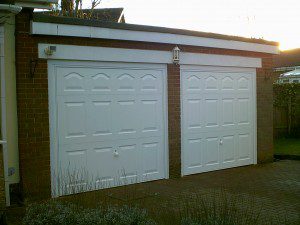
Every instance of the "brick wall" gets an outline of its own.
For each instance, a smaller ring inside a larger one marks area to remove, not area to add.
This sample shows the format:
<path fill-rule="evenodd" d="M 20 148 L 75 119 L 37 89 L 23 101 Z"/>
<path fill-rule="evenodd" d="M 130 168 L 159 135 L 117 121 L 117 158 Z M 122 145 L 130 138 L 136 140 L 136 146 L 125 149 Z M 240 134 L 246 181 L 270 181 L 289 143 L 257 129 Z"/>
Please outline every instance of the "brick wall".
<path fill-rule="evenodd" d="M 30 198 L 37 196 L 50 197 L 50 167 L 49 134 L 48 96 L 47 63 L 45 60 L 38 60 L 35 74 L 33 78 L 30 75 L 30 61 L 37 60 L 37 41 L 29 36 L 29 28 L 30 11 L 26 11 L 16 16 L 16 69 L 18 121 L 19 140 L 20 168 L 21 185 L 25 193 L 30 194 Z"/>
<path fill-rule="evenodd" d="M 262 68 L 257 68 L 257 80 L 256 78 L 257 86 L 257 145 L 257 149 L 258 163 L 269 162 L 273 161 L 273 85 L 273 81 L 271 76 L 273 61 L 272 57 L 266 57 L 262 59 Z"/>
<path fill-rule="evenodd" d="M 33 36 L 29 35 L 30 21 L 30 11 L 23 11 L 16 16 L 16 47 L 17 93 L 18 109 L 20 165 L 21 183 L 25 193 L 31 198 L 38 197 L 50 197 L 50 152 L 49 129 L 48 94 L 47 61 L 39 59 L 36 68 L 34 77 L 30 77 L 30 61 L 38 59 L 38 43 L 66 44 L 74 45 L 112 47 L 121 48 L 161 50 L 171 51 L 175 45 L 152 43 L 113 40 L 69 37 Z M 189 46 L 180 46 L 182 51 L 189 52 L 215 54 L 234 55 L 263 58 L 263 68 L 257 69 L 257 88 L 258 144 L 258 156 L 259 162 L 271 161 L 273 156 L 272 131 L 272 88 L 271 81 L 265 78 L 265 71 L 272 67 L 271 55 L 267 54 L 234 50 L 219 49 Z M 181 147 L 180 134 L 180 67 L 172 64 L 168 66 L 168 99 L 169 145 L 170 177 L 179 177 L 181 173 L 180 145 Z"/>
<path fill-rule="evenodd" d="M 169 148 L 169 169 L 170 177 L 181 177 L 181 134 L 180 101 L 180 66 L 178 65 L 169 64 L 167 68 L 168 70 L 168 80 L 167 78 L 168 84 L 168 126 Z"/>

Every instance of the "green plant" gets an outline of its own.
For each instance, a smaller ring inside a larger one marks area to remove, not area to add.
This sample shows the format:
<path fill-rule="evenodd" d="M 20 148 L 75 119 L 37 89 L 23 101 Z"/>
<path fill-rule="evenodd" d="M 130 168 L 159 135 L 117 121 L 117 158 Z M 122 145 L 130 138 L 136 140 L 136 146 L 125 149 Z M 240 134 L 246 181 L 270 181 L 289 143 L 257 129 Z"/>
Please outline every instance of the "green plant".
<path fill-rule="evenodd" d="M 253 203 L 251 200 L 247 199 L 233 197 L 226 193 L 221 191 L 212 194 L 212 196 L 206 196 L 196 195 L 191 199 L 186 199 L 185 203 L 181 212 L 181 224 L 184 225 L 240 225 L 238 224 L 248 225 L 257 224 L 259 220 L 259 210 L 253 208 Z M 248 207 L 244 207 L 243 203 L 247 203 L 244 205 Z"/>
<path fill-rule="evenodd" d="M 48 201 L 50 202 L 39 203 L 33 204 L 28 207 L 27 206 L 25 217 L 24 215 L 23 224 L 26 225 L 62 225 L 75 224 L 75 216 L 76 214 L 74 209 L 75 209 L 73 205 L 65 203 L 64 204 L 56 201 Z"/>
<path fill-rule="evenodd" d="M 154 221 L 148 218 L 148 214 L 146 210 L 138 208 L 139 207 L 132 207 L 124 206 L 120 208 L 112 207 L 108 208 L 104 217 L 105 222 L 110 225 L 152 225 L 156 224 Z"/>
<path fill-rule="evenodd" d="M 274 154 L 277 155 L 283 155 L 296 156 L 300 156 L 300 139 L 298 138 L 279 138 L 274 141 Z"/>
<path fill-rule="evenodd" d="M 146 210 L 140 209 L 136 207 L 130 207 L 126 206 L 118 207 L 110 207 L 106 209 L 96 208 L 86 208 L 65 202 L 61 202 L 57 200 L 53 200 L 46 202 L 42 203 L 38 203 L 30 205 L 26 210 L 25 216 L 23 220 L 23 225 L 91 225 L 155 225 L 156 223 L 148 217 Z"/>

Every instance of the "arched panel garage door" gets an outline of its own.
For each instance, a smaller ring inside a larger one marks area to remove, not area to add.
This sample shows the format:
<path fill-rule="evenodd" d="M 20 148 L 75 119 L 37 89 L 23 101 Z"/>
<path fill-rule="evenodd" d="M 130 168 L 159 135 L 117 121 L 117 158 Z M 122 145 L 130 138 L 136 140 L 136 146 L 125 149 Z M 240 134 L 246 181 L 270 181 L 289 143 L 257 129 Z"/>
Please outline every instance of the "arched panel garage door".
<path fill-rule="evenodd" d="M 166 69 L 164 65 L 123 64 L 119 63 L 97 63 L 78 61 L 59 61 L 49 60 L 49 75 L 51 146 L 52 187 L 53 195 L 56 196 L 140 182 L 167 178 L 166 105 Z"/>
<path fill-rule="evenodd" d="M 255 69 L 244 69 L 233 68 L 185 66 L 181 68 L 181 95 L 182 117 L 182 174 L 186 175 L 228 168 L 252 164 L 256 162 L 256 126 L 255 81 L 256 77 L 255 73 Z"/>

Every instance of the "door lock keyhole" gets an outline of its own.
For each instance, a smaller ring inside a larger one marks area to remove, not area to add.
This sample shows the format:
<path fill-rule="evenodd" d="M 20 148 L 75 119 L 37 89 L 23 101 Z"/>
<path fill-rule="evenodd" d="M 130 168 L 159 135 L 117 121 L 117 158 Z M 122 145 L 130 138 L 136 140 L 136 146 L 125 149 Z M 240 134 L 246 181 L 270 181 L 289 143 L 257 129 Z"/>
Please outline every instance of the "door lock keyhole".
<path fill-rule="evenodd" d="M 117 157 L 119 156 L 119 152 L 118 154 L 117 150 L 114 150 L 114 156 Z"/>

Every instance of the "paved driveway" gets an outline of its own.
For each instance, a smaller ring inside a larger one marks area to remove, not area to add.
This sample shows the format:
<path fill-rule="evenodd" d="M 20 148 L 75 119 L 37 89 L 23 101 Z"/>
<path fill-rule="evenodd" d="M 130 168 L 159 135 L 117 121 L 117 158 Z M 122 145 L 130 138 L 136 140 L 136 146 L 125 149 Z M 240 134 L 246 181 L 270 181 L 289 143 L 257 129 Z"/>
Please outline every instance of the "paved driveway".
<path fill-rule="evenodd" d="M 300 205 L 300 161 L 283 160 L 272 163 L 255 165 L 193 175 L 184 177 L 179 179 L 164 180 L 127 187 L 118 188 L 107 191 L 108 195 L 113 199 L 125 202 L 132 202 L 140 200 L 146 207 L 150 205 L 156 210 L 164 206 L 175 209 L 183 205 L 182 201 L 193 200 L 194 196 L 199 196 L 208 197 L 225 194 L 238 202 L 240 209 L 245 210 L 251 208 L 260 214 L 261 222 L 273 220 L 275 225 L 279 218 L 284 221 L 290 221 L 294 222 L 299 221 Z"/>
<path fill-rule="evenodd" d="M 252 208 L 255 213 L 260 213 L 260 218 L 261 224 L 265 224 L 265 221 L 275 220 L 274 224 L 279 224 L 277 218 L 283 218 L 296 224 L 299 220 L 300 204 L 300 161 L 295 161 L 283 160 L 278 162 L 236 168 L 187 176 L 182 178 L 176 179 L 163 180 L 134 185 L 127 186 L 99 191 L 90 192 L 73 196 L 72 199 L 83 205 L 86 204 L 90 205 L 102 203 L 103 204 L 139 204 L 143 207 L 148 208 L 150 213 L 172 209 L 173 213 L 182 206 L 185 202 L 189 202 L 200 196 L 208 199 L 212 197 L 217 198 L 223 194 L 237 200 L 239 210 L 245 210 Z M 8 215 L 13 216 L 12 210 Z M 280 224 L 289 224 L 282 221 Z"/>

